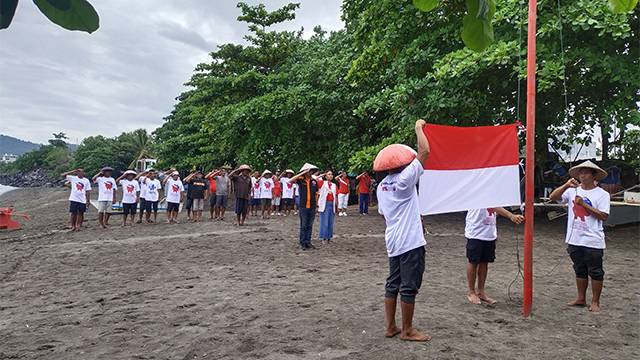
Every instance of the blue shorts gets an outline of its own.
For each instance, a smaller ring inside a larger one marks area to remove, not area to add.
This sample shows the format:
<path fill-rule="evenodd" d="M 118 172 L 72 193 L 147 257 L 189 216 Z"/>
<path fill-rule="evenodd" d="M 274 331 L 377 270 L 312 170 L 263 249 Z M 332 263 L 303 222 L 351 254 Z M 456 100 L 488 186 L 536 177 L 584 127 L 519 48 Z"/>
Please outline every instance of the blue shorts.
<path fill-rule="evenodd" d="M 86 212 L 87 208 L 86 204 L 74 201 L 70 201 L 70 203 L 69 212 L 73 214 L 78 214 L 82 213 L 82 214 Z"/>
<path fill-rule="evenodd" d="M 226 209 L 228 198 L 228 196 L 226 195 L 216 195 L 216 206 L 223 207 L 225 207 Z"/>
<path fill-rule="evenodd" d="M 261 205 L 261 199 L 258 199 L 255 198 L 251 199 L 251 205 L 253 206 L 257 206 Z"/>
<path fill-rule="evenodd" d="M 235 213 L 239 215 L 242 214 L 246 214 L 248 207 L 249 201 L 248 199 L 236 198 L 235 207 Z"/>

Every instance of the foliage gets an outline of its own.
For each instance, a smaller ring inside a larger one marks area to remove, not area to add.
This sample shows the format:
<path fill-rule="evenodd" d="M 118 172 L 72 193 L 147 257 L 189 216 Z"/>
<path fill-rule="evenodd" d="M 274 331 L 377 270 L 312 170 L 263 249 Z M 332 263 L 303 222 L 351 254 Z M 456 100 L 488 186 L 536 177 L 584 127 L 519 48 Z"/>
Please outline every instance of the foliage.
<path fill-rule="evenodd" d="M 49 175 L 54 176 L 66 170 L 71 160 L 72 155 L 65 141 L 66 137 L 64 133 L 53 134 L 53 138 L 49 140 L 49 144 L 44 145 L 37 149 L 26 153 L 18 157 L 15 162 L 8 164 L 3 167 L 3 171 L 12 172 L 25 172 L 40 168 L 46 171 Z"/>
<path fill-rule="evenodd" d="M 97 30 L 99 26 L 99 16 L 91 4 L 85 0 L 32 0 L 40 11 L 43 14 L 52 22 L 68 30 L 77 30 L 91 33 Z M 12 21 L 16 8 L 18 4 L 18 0 L 0 0 L 0 29 L 8 28 Z"/>

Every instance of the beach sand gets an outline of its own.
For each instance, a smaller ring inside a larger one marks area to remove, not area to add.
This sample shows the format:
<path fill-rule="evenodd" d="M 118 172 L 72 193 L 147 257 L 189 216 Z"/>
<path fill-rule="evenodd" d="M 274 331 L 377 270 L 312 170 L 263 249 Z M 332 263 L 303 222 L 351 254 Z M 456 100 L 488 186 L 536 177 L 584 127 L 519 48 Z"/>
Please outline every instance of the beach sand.
<path fill-rule="evenodd" d="M 68 219 L 68 194 L 64 189 L 37 188 L 15 190 L 0 196 L 0 207 L 10 204 L 34 217 L 31 221 L 23 221 L 23 230 L 9 232 L 0 230 L 0 359 L 441 359 L 464 358 L 575 359 L 640 359 L 640 250 L 638 225 L 607 230 L 606 271 L 601 314 L 592 314 L 585 308 L 568 307 L 564 304 L 575 296 L 574 274 L 564 244 L 565 218 L 551 222 L 539 217 L 536 224 L 533 315 L 527 320 L 521 316 L 521 281 L 516 281 L 509 296 L 507 288 L 517 275 L 515 240 L 522 241 L 522 228 L 500 219 L 497 261 L 490 266 L 487 290 L 499 303 L 493 307 L 471 305 L 466 301 L 464 214 L 455 214 L 425 217 L 424 222 L 428 232 L 427 269 L 416 303 L 415 325 L 434 336 L 429 343 L 410 343 L 384 338 L 383 288 L 388 269 L 384 243 L 384 221 L 378 215 L 337 217 L 335 243 L 304 252 L 297 249 L 298 220 L 296 216 L 261 221 L 250 217 L 247 227 L 235 227 L 229 212 L 225 222 L 140 225 L 120 229 L 120 216 L 113 217 L 109 230 L 99 229 L 95 208 L 88 213 L 85 230 L 71 234 L 65 229 Z"/>

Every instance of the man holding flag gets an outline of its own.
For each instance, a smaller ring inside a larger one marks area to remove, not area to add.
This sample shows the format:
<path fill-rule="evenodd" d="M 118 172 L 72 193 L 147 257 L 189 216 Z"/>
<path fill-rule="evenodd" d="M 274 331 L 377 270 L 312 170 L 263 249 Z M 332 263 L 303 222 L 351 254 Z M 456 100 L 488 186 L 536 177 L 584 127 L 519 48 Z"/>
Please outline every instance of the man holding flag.
<path fill-rule="evenodd" d="M 415 329 L 412 323 L 415 304 L 415 297 L 421 285 L 425 266 L 425 241 L 416 186 L 420 179 L 429 154 L 429 143 L 423 128 L 427 124 L 421 119 L 416 122 L 415 129 L 418 145 L 418 153 L 407 146 L 398 144 L 389 145 L 379 152 L 374 162 L 374 171 L 385 171 L 389 174 L 378 184 L 378 211 L 384 216 L 386 223 L 385 239 L 389 261 L 390 270 L 385 287 L 385 301 L 386 337 L 393 337 L 399 334 L 402 340 L 417 341 L 429 341 L 431 337 Z M 402 329 L 396 326 L 395 317 L 398 293 L 400 296 L 400 304 L 402 316 Z"/>

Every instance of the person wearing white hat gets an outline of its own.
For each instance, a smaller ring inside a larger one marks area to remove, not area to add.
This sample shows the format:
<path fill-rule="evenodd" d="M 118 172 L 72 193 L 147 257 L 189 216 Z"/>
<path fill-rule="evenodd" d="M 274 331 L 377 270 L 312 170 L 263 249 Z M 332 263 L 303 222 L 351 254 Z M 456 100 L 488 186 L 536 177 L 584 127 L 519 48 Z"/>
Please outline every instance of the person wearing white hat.
<path fill-rule="evenodd" d="M 415 125 L 418 147 L 418 152 L 404 145 L 395 144 L 387 146 L 378 153 L 374 162 L 374 171 L 389 173 L 378 185 L 378 212 L 383 215 L 386 223 L 385 239 L 389 261 L 389 275 L 386 280 L 384 305 L 385 309 L 386 331 L 385 336 L 390 338 L 400 334 L 401 340 L 418 341 L 429 341 L 432 337 L 419 331 L 413 327 L 413 316 L 416 296 L 420 288 L 425 268 L 425 240 L 416 187 L 422 174 L 429 152 L 429 143 L 423 129 L 426 124 L 421 118 Z M 396 326 L 395 317 L 398 293 L 401 301 L 402 329 Z"/>
<path fill-rule="evenodd" d="M 600 296 L 602 291 L 604 274 L 603 263 L 603 258 L 605 246 L 605 237 L 603 227 L 603 223 L 608 217 L 610 210 L 610 197 L 609 193 L 597 186 L 597 182 L 607 176 L 608 173 L 589 160 L 569 169 L 570 179 L 564 184 L 553 191 L 550 195 L 550 200 L 568 204 L 568 211 L 567 232 L 565 240 L 567 244 L 567 251 L 572 261 L 576 279 L 577 295 L 576 299 L 567 304 L 571 306 L 586 306 L 586 293 L 588 286 L 589 278 L 591 278 L 591 284 L 592 296 L 589 310 L 593 312 L 600 312 Z"/>
<path fill-rule="evenodd" d="M 271 203 L 273 194 L 274 182 L 272 178 L 272 173 L 268 170 L 264 170 L 259 180 L 259 189 L 262 208 L 262 219 L 268 219 L 271 209 Z"/>
<path fill-rule="evenodd" d="M 127 170 L 115 181 L 122 187 L 122 198 L 121 202 L 123 210 L 122 228 L 127 225 L 127 218 L 130 214 L 131 222 L 131 226 L 134 223 L 138 199 L 137 194 L 140 189 L 138 182 L 134 179 L 137 174 L 132 170 Z"/>
<path fill-rule="evenodd" d="M 112 176 L 113 168 L 107 166 L 102 168 L 100 172 L 95 175 L 92 180 L 98 187 L 98 218 L 100 226 L 104 229 L 107 228 L 110 215 L 112 211 L 112 207 L 116 199 L 116 194 L 117 184 L 115 180 Z"/>
<path fill-rule="evenodd" d="M 181 201 L 182 202 L 184 194 L 184 185 L 181 180 L 179 176 L 179 172 L 174 170 L 163 180 L 163 184 L 167 192 L 166 194 L 167 210 L 167 223 L 173 224 L 178 222 L 177 219 Z"/>
<path fill-rule="evenodd" d="M 306 162 L 300 170 L 300 173 L 292 177 L 289 181 L 298 185 L 300 200 L 299 210 L 300 222 L 299 245 L 302 250 L 315 249 L 311 242 L 311 238 L 317 203 L 317 196 L 318 186 L 317 181 L 313 178 L 313 174 L 319 169 L 317 167 Z"/>

